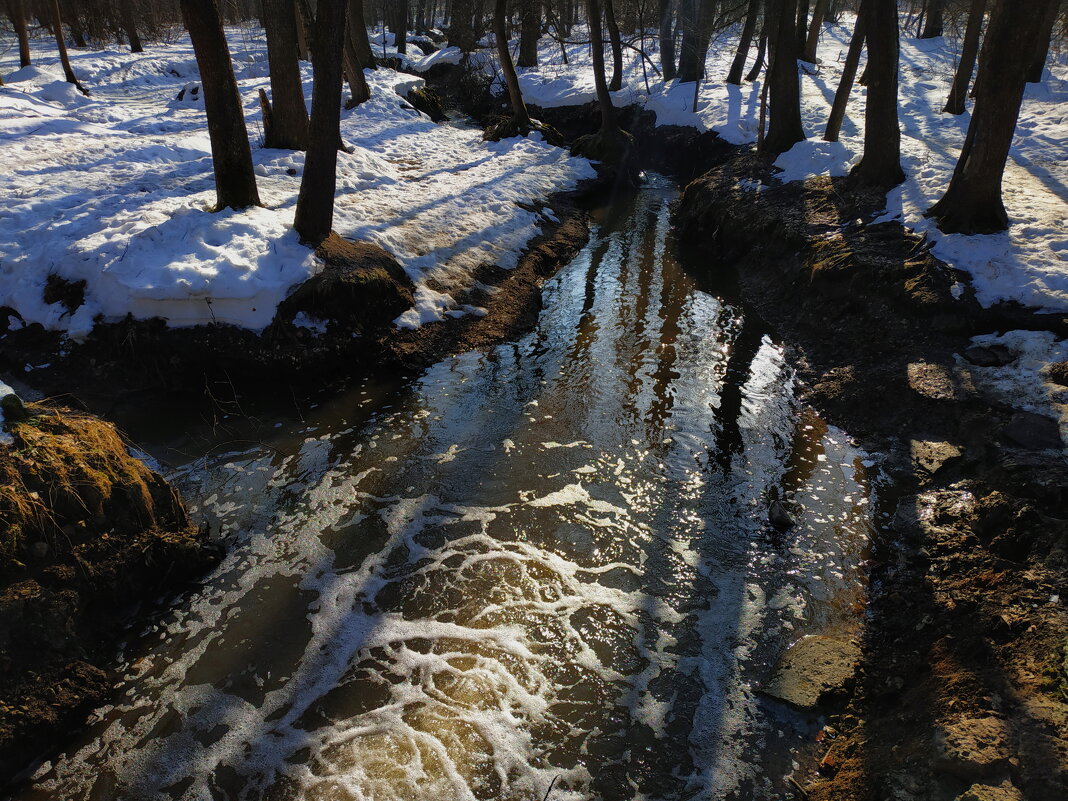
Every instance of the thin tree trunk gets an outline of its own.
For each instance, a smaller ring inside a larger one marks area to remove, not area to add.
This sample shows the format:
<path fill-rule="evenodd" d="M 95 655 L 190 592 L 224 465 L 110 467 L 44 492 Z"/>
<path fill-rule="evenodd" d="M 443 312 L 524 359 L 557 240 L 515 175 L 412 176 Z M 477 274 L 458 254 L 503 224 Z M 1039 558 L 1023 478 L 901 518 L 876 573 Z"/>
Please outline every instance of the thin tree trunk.
<path fill-rule="evenodd" d="M 293 0 L 263 0 L 262 19 L 266 35 L 272 98 L 272 124 L 269 130 L 265 128 L 264 147 L 301 150 L 307 146 L 308 126 L 308 116 L 299 64 L 296 14 Z"/>
<path fill-rule="evenodd" d="M 494 29 L 496 47 L 513 112 L 513 121 L 519 130 L 529 130 L 531 123 L 529 115 L 523 99 L 516 71 L 511 58 L 506 31 L 506 0 L 495 0 Z"/>
<path fill-rule="evenodd" d="M 1031 61 L 1042 46 L 1043 27 L 1049 6 L 1058 0 L 1033 0 L 1028 14 L 1019 14 L 1012 0 L 997 0 L 993 9 L 982 54 L 983 70 L 998 79 L 983 81 L 978 88 L 975 105 L 962 151 L 946 194 L 926 214 L 936 219 L 941 231 L 969 234 L 986 234 L 998 232 L 1008 227 L 1008 218 L 1002 199 L 1001 188 L 1003 175 L 1014 134 Z"/>
<path fill-rule="evenodd" d="M 768 37 L 767 34 L 767 22 L 765 18 L 765 23 L 762 29 L 758 44 L 757 55 L 753 66 L 745 78 L 746 82 L 751 82 L 755 81 L 764 65 L 767 48 Z"/>
<path fill-rule="evenodd" d="M 676 56 L 675 52 L 673 27 L 672 23 L 676 0 L 659 0 L 659 37 L 660 57 L 664 81 L 674 80 L 676 74 Z"/>
<path fill-rule="evenodd" d="M 51 16 L 61 62 L 64 72 L 66 81 L 72 84 L 83 94 L 88 95 L 88 91 L 83 87 L 77 78 L 71 66 L 68 55 L 63 31 L 62 18 L 58 0 L 51 0 Z"/>
<path fill-rule="evenodd" d="M 818 45 L 823 23 L 826 13 L 829 0 L 817 0 L 811 20 L 804 52 L 803 60 L 809 63 L 816 63 Z"/>
<path fill-rule="evenodd" d="M 30 51 L 24 4 L 22 0 L 10 0 L 8 9 L 19 44 L 20 67 L 30 66 L 32 62 Z"/>
<path fill-rule="evenodd" d="M 127 36 L 131 52 L 134 53 L 140 53 L 144 51 L 137 29 L 136 16 L 133 6 L 132 0 L 121 0 L 121 4 L 122 24 Z"/>
<path fill-rule="evenodd" d="M 538 66 L 538 42 L 541 31 L 541 0 L 520 0 L 520 38 L 518 58 L 518 66 L 526 68 Z"/>
<path fill-rule="evenodd" d="M 924 39 L 939 37 L 943 35 L 944 22 L 944 10 L 945 0 L 928 0 L 924 27 L 918 38 Z"/>
<path fill-rule="evenodd" d="M 899 34 L 896 0 L 865 0 L 863 8 L 866 16 L 868 71 L 867 97 L 865 107 L 865 138 L 862 160 L 852 169 L 851 176 L 864 185 L 888 189 L 904 181 L 905 176 L 900 163 L 900 132 L 898 113 Z"/>
<path fill-rule="evenodd" d="M 613 67 L 612 77 L 608 87 L 610 91 L 617 91 L 621 89 L 623 64 L 622 59 L 622 48 L 620 32 L 616 19 L 613 0 L 604 0 L 605 19 L 612 53 Z"/>
<path fill-rule="evenodd" d="M 220 14 L 214 0 L 180 0 L 180 8 L 193 45 L 200 73 L 213 159 L 218 210 L 228 207 L 239 209 L 260 204 L 245 121 Z"/>
<path fill-rule="evenodd" d="M 862 1 L 839 83 L 833 102 L 824 136 L 825 141 L 834 142 L 838 141 L 842 122 L 843 122 L 851 90 L 855 80 L 860 58 L 864 47 L 866 16 Z"/>
<path fill-rule="evenodd" d="M 72 8 L 69 1 L 62 8 L 67 25 L 76 48 L 86 48 L 87 44 L 82 26 L 79 19 L 77 8 Z"/>
<path fill-rule="evenodd" d="M 763 150 L 775 154 L 783 153 L 805 138 L 801 121 L 800 106 L 800 94 L 797 65 L 796 6 L 794 0 L 769 0 L 768 4 L 770 25 L 772 29 L 769 33 L 771 59 L 766 79 L 769 83 L 769 123 L 768 132 L 763 142 Z"/>
<path fill-rule="evenodd" d="M 728 84 L 740 85 L 742 81 L 742 74 L 751 44 L 760 10 L 761 0 L 749 0 L 748 6 L 739 44 L 726 80 Z"/>
<path fill-rule="evenodd" d="M 296 211 L 294 226 L 302 241 L 315 247 L 331 232 L 336 186 L 337 149 L 340 138 L 340 113 L 342 82 L 342 57 L 346 0 L 318 0 L 312 46 L 314 82 L 308 146 Z"/>
<path fill-rule="evenodd" d="M 346 32 L 343 43 L 344 72 L 347 77 L 350 89 L 350 97 L 344 106 L 348 109 L 354 108 L 370 98 L 370 90 L 358 58 L 350 31 L 352 20 L 346 16 L 345 24 Z"/>
<path fill-rule="evenodd" d="M 806 45 L 808 32 L 808 13 L 810 4 L 810 0 L 798 0 L 797 5 L 797 19 L 796 24 L 797 46 L 797 52 L 799 59 L 804 50 Z"/>
<path fill-rule="evenodd" d="M 965 103 L 978 51 L 986 0 L 972 0 L 967 24 L 962 46 L 962 53 L 947 101 L 943 113 L 962 114 L 965 109 Z"/>
<path fill-rule="evenodd" d="M 311 37 L 310 22 L 309 18 L 310 10 L 304 0 L 295 0 L 294 5 L 294 14 L 297 31 L 297 42 L 299 57 L 300 60 L 308 61 L 311 57 Z"/>
<path fill-rule="evenodd" d="M 394 21 L 393 25 L 395 38 L 395 46 L 399 54 L 406 54 L 408 19 L 408 4 L 407 0 L 393 0 Z"/>
<path fill-rule="evenodd" d="M 598 0 L 586 0 L 586 8 L 590 32 L 592 56 L 596 91 L 601 114 L 601 133 L 613 132 L 618 127 L 614 108 L 605 75 L 604 52 L 604 43 L 601 22 L 601 12 Z"/>
<path fill-rule="evenodd" d="M 1059 10 L 1059 4 L 1053 3 L 1050 7 L 1043 25 L 1040 44 L 1028 70 L 1027 83 L 1041 83 L 1052 38 L 1052 34 Z"/>
<path fill-rule="evenodd" d="M 377 69 L 377 63 L 369 42 L 364 13 L 364 0 L 347 0 L 347 15 L 349 23 L 348 31 L 354 47 L 359 65 L 364 69 Z"/>

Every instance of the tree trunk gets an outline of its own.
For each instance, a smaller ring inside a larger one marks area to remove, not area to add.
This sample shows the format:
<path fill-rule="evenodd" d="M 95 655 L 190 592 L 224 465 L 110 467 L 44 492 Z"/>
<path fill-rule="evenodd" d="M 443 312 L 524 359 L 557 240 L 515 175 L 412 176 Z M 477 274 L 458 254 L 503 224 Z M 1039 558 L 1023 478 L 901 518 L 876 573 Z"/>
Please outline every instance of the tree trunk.
<path fill-rule="evenodd" d="M 864 2 L 862 2 L 847 54 L 839 84 L 833 101 L 824 137 L 825 141 L 834 142 L 838 140 L 848 101 L 858 68 L 865 41 L 865 25 L 866 15 L 864 11 Z"/>
<path fill-rule="evenodd" d="M 823 21 L 825 17 L 829 0 L 817 0 L 811 20 L 804 52 L 803 60 L 809 63 L 815 64 L 817 59 L 817 52 L 819 40 L 822 29 Z"/>
<path fill-rule="evenodd" d="M 757 54 L 754 64 L 750 71 L 744 79 L 748 82 L 752 82 L 757 79 L 764 64 L 767 48 L 768 37 L 767 34 L 767 21 L 765 16 L 765 21 L 759 38 Z"/>
<path fill-rule="evenodd" d="M 992 13 L 981 58 L 984 72 L 997 76 L 997 80 L 984 80 L 978 88 L 973 112 L 962 151 L 946 194 L 926 214 L 936 219 L 940 229 L 946 233 L 987 234 L 1005 230 L 1009 224 L 1001 193 L 1002 178 L 1013 137 L 1025 88 L 1028 68 L 1042 45 L 1043 29 L 1049 7 L 1058 0 L 1032 0 L 1027 14 L 1020 14 L 1013 0 L 996 0 Z"/>
<path fill-rule="evenodd" d="M 541 31 L 541 0 L 520 0 L 520 38 L 518 58 L 518 66 L 526 68 L 538 66 L 538 42 Z"/>
<path fill-rule="evenodd" d="M 944 21 L 944 10 L 945 0 L 928 0 L 924 26 L 919 38 L 924 39 L 939 37 L 943 35 Z"/>
<path fill-rule="evenodd" d="M 8 10 L 19 43 L 20 67 L 31 66 L 31 58 L 25 12 L 23 0 L 9 0 Z"/>
<path fill-rule="evenodd" d="M 406 54 L 406 42 L 408 23 L 408 4 L 407 0 L 392 0 L 393 4 L 393 24 L 395 39 L 395 46 L 399 54 Z"/>
<path fill-rule="evenodd" d="M 967 94 L 978 51 L 986 0 L 972 0 L 962 47 L 962 53 L 946 104 L 943 113 L 960 114 L 964 113 Z"/>
<path fill-rule="evenodd" d="M 768 132 L 762 143 L 762 150 L 775 154 L 783 153 L 805 138 L 801 122 L 800 99 L 797 64 L 796 7 L 794 0 L 769 0 L 768 5 L 770 30 L 769 35 L 771 58 L 767 76 L 770 108 Z"/>
<path fill-rule="evenodd" d="M 303 150 L 307 146 L 308 126 L 308 115 L 305 101 L 299 64 L 296 15 L 293 0 L 263 0 L 262 19 L 266 35 L 272 98 L 272 125 L 269 131 L 265 128 L 264 147 L 299 150 Z"/>
<path fill-rule="evenodd" d="M 77 8 L 71 8 L 70 2 L 66 2 L 65 7 L 61 6 L 68 27 L 76 48 L 83 48 L 87 47 L 87 42 L 85 38 L 84 31 L 80 22 Z"/>
<path fill-rule="evenodd" d="M 622 46 L 620 32 L 616 19 L 613 0 L 604 0 L 604 8 L 606 25 L 608 29 L 609 39 L 612 53 L 613 65 L 612 77 L 608 87 L 610 91 L 617 91 L 621 89 L 623 64 L 622 57 Z"/>
<path fill-rule="evenodd" d="M 331 232 L 336 184 L 337 149 L 340 138 L 340 113 L 342 82 L 342 56 L 345 25 L 346 0 L 318 0 L 312 46 L 314 84 L 308 146 L 297 205 L 294 226 L 302 241 L 315 247 Z"/>
<path fill-rule="evenodd" d="M 449 43 L 460 48 L 465 53 L 473 52 L 477 46 L 478 35 L 475 30 L 474 19 L 476 4 L 476 0 L 453 0 L 450 23 L 448 31 L 448 39 Z"/>
<path fill-rule="evenodd" d="M 899 34 L 896 0 L 865 0 L 863 10 L 866 16 L 868 63 L 868 79 L 865 109 L 865 138 L 862 160 L 852 169 L 851 176 L 861 184 L 888 190 L 906 179 L 900 163 L 900 132 L 898 113 Z"/>
<path fill-rule="evenodd" d="M 808 31 L 808 13 L 810 4 L 810 0 L 798 0 L 797 5 L 797 19 L 796 23 L 797 49 L 798 59 L 802 55 L 806 46 Z"/>
<path fill-rule="evenodd" d="M 726 80 L 728 84 L 740 85 L 742 81 L 742 74 L 750 47 L 761 5 L 761 0 L 749 0 L 748 6 L 739 44 Z"/>
<path fill-rule="evenodd" d="M 217 210 L 229 207 L 239 209 L 254 205 L 260 205 L 243 111 L 220 15 L 215 0 L 180 0 L 180 8 L 193 45 L 200 73 L 212 153 L 217 196 Z"/>
<path fill-rule="evenodd" d="M 131 53 L 140 53 L 144 51 L 137 29 L 136 16 L 132 0 L 121 0 L 121 5 L 122 23 L 128 39 Z"/>
<path fill-rule="evenodd" d="M 344 72 L 347 77 L 350 89 L 350 98 L 345 104 L 346 109 L 354 108 L 370 98 L 370 90 L 356 51 L 350 31 L 352 20 L 346 15 L 345 25 L 346 31 L 343 41 L 343 58 Z"/>
<path fill-rule="evenodd" d="M 82 86 L 74 73 L 69 60 L 63 31 L 62 18 L 58 0 L 51 0 L 51 18 L 61 62 L 64 72 L 66 81 L 74 85 L 82 94 L 89 95 L 88 91 Z"/>
<path fill-rule="evenodd" d="M 1059 3 L 1051 3 L 1041 33 L 1040 44 L 1028 70 L 1027 83 L 1041 83 L 1052 38 L 1052 34 L 1059 10 Z"/>
<path fill-rule="evenodd" d="M 364 69 L 377 69 L 377 63 L 368 39 L 363 0 L 347 0 L 348 31 L 354 48 L 359 65 Z"/>
<path fill-rule="evenodd" d="M 310 61 L 312 57 L 312 51 L 314 32 L 314 20 L 312 10 L 307 0 L 295 0 L 294 5 L 297 30 L 298 49 L 300 56 L 300 60 Z"/>
<path fill-rule="evenodd" d="M 714 15 L 715 0 L 683 0 L 682 7 L 687 9 L 687 14 L 681 21 L 684 27 L 678 73 L 679 82 L 691 82 L 700 80 L 704 75 L 705 62 L 711 34 L 711 26 Z"/>
<path fill-rule="evenodd" d="M 675 4 L 675 0 L 659 0 L 659 37 L 660 57 L 664 81 L 670 81 L 676 77 L 676 59 L 673 28 L 673 19 Z"/>
<path fill-rule="evenodd" d="M 601 114 L 601 133 L 613 132 L 617 127 L 616 115 L 609 91 L 605 75 L 604 52 L 604 43 L 601 22 L 601 11 L 597 0 L 586 0 L 587 14 L 590 32 L 592 56 L 596 91 Z"/>
<path fill-rule="evenodd" d="M 516 71 L 511 58 L 506 32 L 506 17 L 507 13 L 506 0 L 495 0 L 494 29 L 496 47 L 513 112 L 513 120 L 517 128 L 529 130 L 531 123 L 529 115 L 522 96 Z"/>

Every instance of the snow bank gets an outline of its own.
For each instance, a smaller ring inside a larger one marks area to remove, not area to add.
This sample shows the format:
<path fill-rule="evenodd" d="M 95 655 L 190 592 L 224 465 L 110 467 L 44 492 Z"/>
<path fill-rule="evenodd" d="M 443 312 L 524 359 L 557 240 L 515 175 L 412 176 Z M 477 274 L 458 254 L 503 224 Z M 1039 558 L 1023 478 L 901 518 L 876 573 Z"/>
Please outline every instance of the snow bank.
<path fill-rule="evenodd" d="M 199 80 L 189 40 L 153 46 L 145 53 L 71 50 L 74 69 L 91 93 L 88 99 L 64 81 L 49 41 L 35 40 L 34 66 L 8 73 L 18 55 L 10 49 L 0 55 L 6 86 L 0 88 L 0 192 L 6 201 L 0 212 L 0 306 L 13 306 L 26 321 L 82 338 L 98 320 L 162 317 L 173 327 L 221 322 L 261 331 L 287 293 L 320 267 L 291 229 L 304 154 L 259 148 L 263 130 L 256 90 L 269 87 L 262 33 L 231 28 L 229 38 L 248 125 L 263 208 L 211 213 L 216 194 L 202 102 L 174 102 L 181 88 Z M 513 267 L 519 252 L 536 233 L 543 215 L 523 207 L 540 207 L 545 197 L 594 174 L 588 162 L 534 140 L 482 143 L 481 131 L 455 125 L 436 125 L 401 98 L 423 79 L 381 68 L 367 73 L 373 99 L 342 115 L 342 136 L 353 152 L 339 154 L 335 228 L 342 236 L 372 240 L 396 256 L 416 285 L 417 307 L 397 321 L 406 327 L 467 312 L 450 294 L 471 284 L 471 271 L 487 262 Z M 72 282 L 85 281 L 85 303 L 71 314 L 63 305 L 43 303 L 44 286 L 52 273 Z M 304 64 L 305 94 L 311 98 L 311 66 Z M 413 45 L 408 58 L 425 63 L 427 59 Z M 439 64 L 454 56 L 443 50 Z"/>

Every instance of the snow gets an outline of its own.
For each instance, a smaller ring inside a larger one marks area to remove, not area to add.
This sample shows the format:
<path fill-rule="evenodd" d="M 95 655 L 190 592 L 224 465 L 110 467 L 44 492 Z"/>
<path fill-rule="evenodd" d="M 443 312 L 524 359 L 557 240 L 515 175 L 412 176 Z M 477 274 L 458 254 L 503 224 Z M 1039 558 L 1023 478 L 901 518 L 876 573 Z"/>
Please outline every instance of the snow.
<path fill-rule="evenodd" d="M 1016 330 L 999 335 L 995 334 L 977 336 L 972 339 L 973 344 L 983 346 L 1003 345 L 1017 357 L 1008 364 L 994 367 L 978 367 L 958 358 L 958 369 L 966 372 L 979 390 L 988 395 L 996 403 L 1018 409 L 1044 415 L 1058 420 L 1065 453 L 1068 453 L 1068 388 L 1051 381 L 1048 372 L 1051 364 L 1068 360 L 1068 341 L 1060 340 L 1051 332 Z"/>
<path fill-rule="evenodd" d="M 944 235 L 922 213 L 944 194 L 964 138 L 971 112 L 958 117 L 941 113 L 959 54 L 960 42 L 952 37 L 923 40 L 902 37 L 900 67 L 900 113 L 903 167 L 909 179 L 888 194 L 885 219 L 896 219 L 932 240 L 935 256 L 970 274 L 979 302 L 986 306 L 1009 300 L 1044 311 L 1068 311 L 1068 106 L 1068 56 L 1060 53 L 1040 84 L 1031 84 L 1027 90 L 1004 182 L 1005 200 L 1012 224 L 1008 232 L 986 236 Z M 737 28 L 716 35 L 711 43 L 706 64 L 707 79 L 699 85 L 694 112 L 694 84 L 664 83 L 647 63 L 648 89 L 639 54 L 625 49 L 623 90 L 612 95 L 616 106 L 637 103 L 657 114 L 657 125 L 684 125 L 715 132 L 735 145 L 755 142 L 758 135 L 761 81 L 732 87 L 723 82 L 735 53 Z M 814 175 L 844 176 L 862 155 L 864 128 L 864 86 L 855 85 L 838 144 L 821 140 L 852 31 L 853 19 L 843 18 L 843 24 L 825 24 L 818 49 L 819 66 L 799 63 L 803 125 L 808 138 L 775 161 L 783 181 L 803 180 Z M 567 46 L 569 65 L 563 65 L 558 43 L 546 38 L 540 43 L 539 66 L 518 71 L 526 102 L 546 108 L 580 104 L 596 100 L 588 45 Z M 658 63 L 655 33 L 645 36 L 644 49 Z M 586 40 L 585 29 L 575 28 L 572 39 Z M 750 52 L 747 71 L 755 55 L 755 46 Z"/>
<path fill-rule="evenodd" d="M 291 229 L 304 154 L 261 148 L 262 126 L 256 90 L 269 87 L 263 32 L 241 26 L 227 31 L 247 120 L 263 208 L 213 213 L 214 181 L 202 101 L 198 97 L 175 100 L 181 89 L 200 80 L 187 36 L 169 44 L 154 44 L 137 56 L 123 49 L 70 51 L 74 70 L 91 94 L 86 98 L 64 80 L 51 40 L 33 39 L 34 66 L 17 70 L 17 49 L 0 45 L 0 162 L 6 166 L 0 178 L 0 306 L 14 307 L 24 320 L 81 339 L 98 320 L 161 317 L 174 327 L 223 322 L 261 331 L 289 291 L 321 267 Z M 546 216 L 522 207 L 540 208 L 548 196 L 594 174 L 589 163 L 539 141 L 517 139 L 483 144 L 480 130 L 456 124 L 436 125 L 401 98 L 423 79 L 381 68 L 366 72 L 373 98 L 342 116 L 342 136 L 354 153 L 339 152 L 334 229 L 344 237 L 373 241 L 395 255 L 416 285 L 416 308 L 398 318 L 398 325 L 411 326 L 479 310 L 456 304 L 451 294 L 470 285 L 472 270 L 490 262 L 509 269 Z M 44 304 L 41 291 L 53 272 L 68 281 L 86 281 L 85 303 L 71 315 L 61 304 Z M 303 63 L 306 98 L 311 99 L 311 66 Z M 426 61 L 417 47 L 410 46 L 409 60 Z M 380 53 L 381 35 L 372 39 Z"/>

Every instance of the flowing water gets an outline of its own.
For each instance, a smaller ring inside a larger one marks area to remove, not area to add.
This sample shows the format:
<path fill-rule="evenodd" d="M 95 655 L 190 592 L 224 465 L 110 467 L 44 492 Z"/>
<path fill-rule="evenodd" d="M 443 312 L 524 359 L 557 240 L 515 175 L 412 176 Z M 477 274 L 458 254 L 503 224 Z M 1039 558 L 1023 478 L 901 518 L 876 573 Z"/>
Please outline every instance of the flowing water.
<path fill-rule="evenodd" d="M 18 799 L 434 799 L 545 799 L 570 800 L 765 798 L 784 796 L 793 751 L 811 737 L 813 724 L 757 692 L 777 655 L 805 632 L 853 633 L 862 592 L 859 567 L 870 524 L 865 460 L 844 435 L 797 406 L 781 351 L 741 309 L 699 288 L 674 259 L 668 224 L 669 189 L 656 182 L 599 216 L 589 245 L 547 285 L 538 329 L 518 342 L 450 358 L 378 398 L 370 385 L 349 390 L 260 446 L 187 464 L 178 477 L 197 514 L 228 540 L 229 556 L 201 587 L 126 648 L 124 673 L 114 699 L 66 752 L 41 766 Z M 769 502 L 777 495 L 790 503 L 799 524 L 784 534 L 767 524 Z"/>

